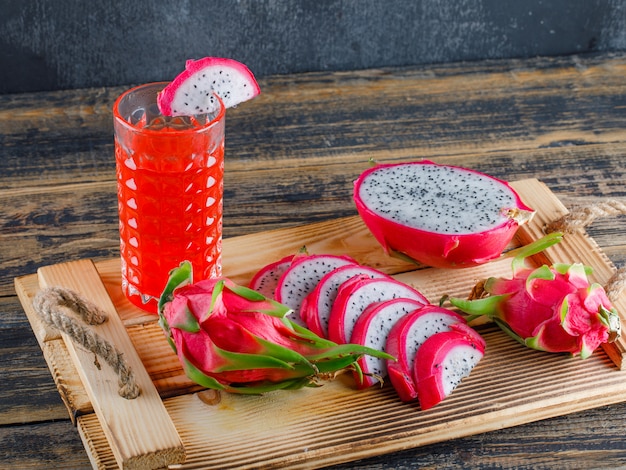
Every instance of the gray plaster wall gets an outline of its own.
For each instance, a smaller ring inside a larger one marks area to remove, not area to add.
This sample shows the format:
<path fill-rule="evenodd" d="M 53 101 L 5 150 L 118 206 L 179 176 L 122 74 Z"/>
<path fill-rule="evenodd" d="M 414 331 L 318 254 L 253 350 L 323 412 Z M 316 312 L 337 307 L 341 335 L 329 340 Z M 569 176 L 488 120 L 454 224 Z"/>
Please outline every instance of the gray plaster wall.
<path fill-rule="evenodd" d="M 7 93 L 133 84 L 156 80 L 169 80 L 183 69 L 185 60 L 209 55 L 231 57 L 246 63 L 257 76 L 300 72 L 357 69 L 487 59 L 626 50 L 626 0 L 168 0 L 0 0 L 0 93 Z"/>

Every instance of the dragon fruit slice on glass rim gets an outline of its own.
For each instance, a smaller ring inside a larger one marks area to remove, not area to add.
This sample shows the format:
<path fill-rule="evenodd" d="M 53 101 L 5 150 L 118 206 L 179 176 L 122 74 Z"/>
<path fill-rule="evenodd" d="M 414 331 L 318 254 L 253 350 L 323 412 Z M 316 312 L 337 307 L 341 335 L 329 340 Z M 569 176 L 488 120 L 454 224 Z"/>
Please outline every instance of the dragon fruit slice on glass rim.
<path fill-rule="evenodd" d="M 157 104 L 162 114 L 166 116 L 188 116 L 209 113 L 218 108 L 215 94 L 219 96 L 226 108 L 231 108 L 260 94 L 260 88 L 254 76 L 247 66 L 235 60 L 227 58 L 207 57 L 197 60 L 188 60 L 183 71 L 158 94 Z"/>
<path fill-rule="evenodd" d="M 474 300 L 450 298 L 451 304 L 471 315 L 470 319 L 484 315 L 491 318 L 508 334 L 529 348 L 549 352 L 566 353 L 586 359 L 603 343 L 614 341 L 619 337 L 621 329 L 619 315 L 608 298 L 602 286 L 587 279 L 592 269 L 579 263 L 545 265 L 535 268 L 526 266 L 525 259 L 560 241 L 563 234 L 555 232 L 517 250 L 512 263 L 512 279 L 490 277 L 480 287 L 484 293 Z"/>
<path fill-rule="evenodd" d="M 340 345 L 321 338 L 287 319 L 290 308 L 266 297 L 248 287 L 240 286 L 225 278 L 212 278 L 193 283 L 191 263 L 183 262 L 179 267 L 171 271 L 169 280 L 159 300 L 159 323 L 188 377 L 204 387 L 241 394 L 257 394 L 280 389 L 293 389 L 318 385 L 321 380 L 329 379 L 342 370 L 360 370 L 357 361 L 364 353 L 391 360 L 391 355 L 364 346 L 352 344 Z"/>
<path fill-rule="evenodd" d="M 364 171 L 354 183 L 354 199 L 357 210 L 366 225 L 386 252 L 430 266 L 444 268 L 457 268 L 481 264 L 500 256 L 513 237 L 519 225 L 528 222 L 534 214 L 534 210 L 525 205 L 512 187 L 506 182 L 476 171 L 460 167 L 437 164 L 427 160 L 407 163 L 378 164 Z"/>

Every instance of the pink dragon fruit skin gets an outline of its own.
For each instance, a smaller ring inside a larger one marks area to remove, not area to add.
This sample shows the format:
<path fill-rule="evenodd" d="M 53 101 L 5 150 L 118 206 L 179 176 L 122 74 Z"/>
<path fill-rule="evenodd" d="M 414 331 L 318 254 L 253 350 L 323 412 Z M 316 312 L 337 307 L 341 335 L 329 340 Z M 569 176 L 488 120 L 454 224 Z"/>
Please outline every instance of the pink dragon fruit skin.
<path fill-rule="evenodd" d="M 295 254 L 285 256 L 260 268 L 253 276 L 248 285 L 252 289 L 260 293 L 268 298 L 274 298 L 275 291 L 279 280 L 286 270 L 290 267 L 293 262 L 299 258 L 307 255 L 305 247 L 303 248 Z"/>
<path fill-rule="evenodd" d="M 511 279 L 489 278 L 484 282 L 484 290 L 489 296 L 475 300 L 450 299 L 451 303 L 463 311 L 474 316 L 485 315 L 492 318 L 503 330 L 528 347 L 546 352 L 566 353 L 583 358 L 589 357 L 601 344 L 617 339 L 620 329 L 619 316 L 600 285 L 590 283 L 587 276 L 590 269 L 579 263 L 546 265 L 535 268 L 527 267 L 524 263 L 525 258 L 560 240 L 562 234 L 551 234 L 524 248 L 513 261 L 513 275 Z"/>
<path fill-rule="evenodd" d="M 340 344 L 349 342 L 355 324 L 358 318 L 370 304 L 396 298 L 411 298 L 425 305 L 429 303 L 425 296 L 416 289 L 393 278 L 372 278 L 367 275 L 357 275 L 342 284 L 339 289 L 329 316 L 328 339 Z"/>
<path fill-rule="evenodd" d="M 159 93 L 157 100 L 158 107 L 163 115 L 168 116 L 194 115 L 212 112 L 216 106 L 213 93 L 218 95 L 226 108 L 233 107 L 242 102 L 252 99 L 260 93 L 260 88 L 252 72 L 243 64 L 232 59 L 212 57 L 207 57 L 197 60 L 188 60 L 183 71 Z"/>
<path fill-rule="evenodd" d="M 237 371 L 228 371 L 233 365 L 233 359 L 223 351 L 271 357 L 266 342 L 274 342 L 283 346 L 289 344 L 288 337 L 282 338 L 282 328 L 275 329 L 281 318 L 252 312 L 244 312 L 244 315 L 252 315 L 257 318 L 248 318 L 244 322 L 254 329 L 248 329 L 237 321 L 239 315 L 229 315 L 229 313 L 241 312 L 241 308 L 260 308 L 268 312 L 270 306 L 277 312 L 281 311 L 280 307 L 268 305 L 264 302 L 260 305 L 244 304 L 227 290 L 214 300 L 212 294 L 217 284 L 225 281 L 222 279 L 213 279 L 181 287 L 171 301 L 165 305 L 163 314 L 168 326 L 168 330 L 182 364 L 190 363 L 200 371 L 207 371 L 207 375 L 225 384 L 250 382 L 287 380 L 302 374 L 301 370 L 280 367 L 280 362 L 276 361 L 275 367 L 257 367 L 241 370 L 242 364 L 237 364 Z"/>
<path fill-rule="evenodd" d="M 359 344 L 387 352 L 388 339 L 390 332 L 397 323 L 410 312 L 425 308 L 422 302 L 414 299 L 404 298 L 396 298 L 374 303 L 369 305 L 358 318 L 355 324 L 350 337 L 350 343 Z M 381 383 L 388 375 L 388 363 L 395 363 L 395 361 L 381 359 L 368 356 L 364 356 L 358 359 L 363 375 L 354 374 L 358 389 L 363 389 Z"/>
<path fill-rule="evenodd" d="M 414 369 L 414 377 L 420 408 L 424 411 L 430 409 L 451 394 L 454 389 L 459 385 L 462 379 L 468 376 L 473 369 L 484 356 L 486 346 L 483 338 L 470 327 L 463 323 L 450 324 L 450 331 L 444 331 L 436 333 L 428 337 L 417 352 Z"/>
<path fill-rule="evenodd" d="M 505 182 L 484 174 L 464 168 L 437 164 L 425 160 L 415 162 L 395 164 L 379 164 L 363 172 L 354 183 L 354 201 L 358 212 L 365 224 L 386 252 L 430 266 L 442 268 L 459 268 L 481 264 L 500 256 L 511 240 L 520 224 L 525 223 L 534 215 L 534 211 L 523 203 L 517 193 Z"/>
<path fill-rule="evenodd" d="M 274 296 L 275 300 L 288 306 L 294 311 L 292 320 L 302 326 L 307 326 L 305 320 L 302 315 L 302 305 L 306 297 L 312 292 L 323 277 L 328 273 L 339 267 L 349 265 L 356 264 L 355 260 L 349 256 L 341 255 L 319 254 L 314 254 L 300 257 L 292 262 L 291 266 L 285 271 L 278 281 Z"/>
<path fill-rule="evenodd" d="M 334 304 L 340 285 L 356 275 L 366 275 L 372 278 L 387 278 L 391 277 L 373 268 L 355 264 L 349 264 L 337 268 L 326 274 L 322 278 L 313 290 L 304 299 L 301 306 L 301 315 L 310 330 L 322 337 L 328 337 L 328 322 L 332 305 Z"/>
<path fill-rule="evenodd" d="M 289 255 L 267 265 L 262 268 L 254 275 L 249 284 L 250 288 L 262 294 L 267 297 L 272 298 L 279 278 L 288 268 L 291 264 L 294 255 Z"/>
<path fill-rule="evenodd" d="M 387 361 L 387 369 L 389 378 L 401 401 L 410 402 L 417 398 L 417 391 L 413 375 L 415 358 L 421 346 L 427 338 L 442 331 L 449 331 L 452 325 L 456 323 L 465 323 L 464 317 L 454 311 L 435 305 L 426 305 L 409 313 L 395 324 L 389 333 L 385 351 L 394 357 L 396 361 Z"/>
<path fill-rule="evenodd" d="M 185 262 L 171 272 L 170 279 L 159 301 L 159 322 L 189 378 L 202 386 L 237 393 L 261 393 L 275 389 L 296 388 L 312 385 L 321 377 L 345 368 L 358 369 L 357 359 L 364 353 L 389 358 L 385 353 L 358 345 L 339 345 L 321 338 L 288 320 L 289 308 L 246 287 L 239 286 L 226 278 L 210 279 L 191 284 L 191 264 Z"/>

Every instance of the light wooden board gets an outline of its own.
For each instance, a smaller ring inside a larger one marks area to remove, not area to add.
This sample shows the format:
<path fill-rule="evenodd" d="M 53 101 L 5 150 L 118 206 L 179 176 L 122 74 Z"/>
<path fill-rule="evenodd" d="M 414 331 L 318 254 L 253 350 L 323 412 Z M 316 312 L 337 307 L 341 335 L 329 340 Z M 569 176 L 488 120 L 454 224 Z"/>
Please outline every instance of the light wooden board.
<path fill-rule="evenodd" d="M 485 358 L 451 396 L 435 408 L 422 412 L 416 404 L 401 404 L 390 385 L 363 391 L 355 390 L 350 376 L 342 376 L 318 389 L 274 392 L 260 397 L 246 397 L 203 391 L 186 379 L 154 318 L 138 311 L 124 299 L 120 289 L 119 260 L 109 260 L 96 265 L 104 286 L 131 338 L 135 350 L 160 395 L 185 447 L 187 461 L 179 468 L 307 468 L 324 466 L 516 425 L 626 400 L 626 373 L 623 369 L 624 340 L 607 347 L 585 360 L 527 350 L 490 324 L 478 327 L 488 343 Z M 510 260 L 499 260 L 480 267 L 458 270 L 420 268 L 386 257 L 357 217 L 350 218 L 224 240 L 224 273 L 238 282 L 245 283 L 259 267 L 305 245 L 311 253 L 348 253 L 363 263 L 377 267 L 418 288 L 434 303 L 444 294 L 466 296 L 477 281 L 489 275 L 506 276 L 510 271 Z M 16 279 L 16 288 L 35 334 L 42 345 L 57 344 L 54 348 L 42 348 L 71 415 L 75 416 L 79 431 L 95 468 L 109 469 L 117 466 L 107 435 L 81 383 L 76 380 L 77 370 L 72 374 L 61 338 L 40 326 L 29 302 L 37 289 L 36 275 Z M 530 226 L 521 228 L 512 247 L 539 238 L 544 224 L 568 212 L 547 187 L 537 180 L 524 180 L 513 184 L 527 203 L 539 211 Z M 592 239 L 582 233 L 566 236 L 562 243 L 546 251 L 545 258 L 553 262 L 582 262 L 594 268 L 594 280 L 605 284 L 615 269 Z M 626 297 L 622 294 L 615 304 L 620 312 L 626 311 Z"/>
<path fill-rule="evenodd" d="M 87 259 L 63 264 L 43 267 L 37 270 L 41 288 L 60 286 L 78 292 L 98 305 L 107 316 L 107 320 L 100 325 L 90 326 L 93 332 L 108 341 L 111 346 L 123 354 L 123 358 L 132 370 L 140 391 L 139 396 L 128 400 L 120 396 L 117 374 L 106 363 L 95 358 L 93 353 L 74 343 L 66 334 L 62 335 L 68 352 L 94 409 L 119 467 L 126 469 L 156 469 L 183 462 L 185 455 L 183 446 L 177 431 L 164 407 L 160 397 L 143 364 L 92 262 Z"/>

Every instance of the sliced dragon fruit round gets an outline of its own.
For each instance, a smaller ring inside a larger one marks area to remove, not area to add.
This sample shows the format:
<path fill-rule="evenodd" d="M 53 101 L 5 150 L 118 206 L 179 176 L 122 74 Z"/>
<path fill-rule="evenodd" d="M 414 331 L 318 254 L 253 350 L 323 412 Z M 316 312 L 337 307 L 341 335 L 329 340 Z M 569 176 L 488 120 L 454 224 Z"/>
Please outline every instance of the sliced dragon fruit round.
<path fill-rule="evenodd" d="M 432 335 L 444 331 L 449 331 L 452 324 L 465 323 L 464 317 L 454 311 L 434 305 L 427 305 L 420 309 L 412 311 L 395 323 L 388 335 L 385 350 L 397 360 L 387 362 L 387 369 L 389 378 L 400 399 L 406 403 L 417 399 L 417 393 L 413 373 L 416 355 L 421 345 Z"/>
<path fill-rule="evenodd" d="M 253 98 L 260 93 L 260 88 L 252 72 L 243 64 L 235 60 L 226 58 L 207 57 L 199 60 L 188 60 L 183 71 L 159 93 L 157 100 L 158 108 L 164 116 L 188 116 L 209 113 L 215 110 L 218 106 L 215 94 L 219 96 L 226 108 L 234 107 L 238 104 Z"/>
<path fill-rule="evenodd" d="M 282 275 L 291 265 L 293 255 L 289 255 L 267 265 L 263 267 L 254 275 L 249 284 L 248 287 L 262 294 L 267 298 L 273 298 L 276 287 L 279 279 Z"/>
<path fill-rule="evenodd" d="M 356 264 L 356 261 L 350 257 L 341 255 L 319 254 L 315 255 L 302 256 L 293 261 L 291 265 L 283 274 L 278 281 L 274 296 L 275 300 L 291 308 L 294 312 L 293 316 L 291 320 L 303 326 L 307 326 L 301 315 L 301 307 L 305 297 L 313 291 L 324 275 L 339 267 L 351 264 Z"/>
<path fill-rule="evenodd" d="M 366 275 L 357 275 L 342 284 L 339 288 L 336 299 L 331 309 L 328 327 L 328 339 L 337 343 L 348 343 L 357 320 L 370 304 L 396 298 L 408 298 L 416 300 L 425 305 L 430 304 L 425 296 L 416 289 L 393 278 L 371 278 Z"/>
<path fill-rule="evenodd" d="M 332 306 L 336 298 L 340 285 L 351 278 L 357 275 L 366 275 L 372 278 L 381 278 L 389 276 L 373 268 L 356 264 L 344 266 L 340 267 L 326 274 L 320 281 L 311 293 L 305 297 L 301 307 L 301 315 L 310 330 L 322 337 L 328 338 L 328 322 Z"/>
<path fill-rule="evenodd" d="M 286 270 L 290 267 L 294 260 L 307 255 L 305 251 L 302 250 L 295 254 L 288 255 L 276 261 L 269 263 L 258 270 L 253 276 L 248 285 L 248 287 L 262 294 L 267 298 L 273 299 L 274 297 L 276 288 L 279 280 Z"/>
<path fill-rule="evenodd" d="M 354 199 L 358 212 L 366 225 L 388 254 L 396 252 L 428 266 L 447 268 L 454 268 L 478 265 L 500 256 L 513 237 L 519 225 L 528 222 L 534 214 L 534 210 L 525 205 L 512 187 L 508 183 L 485 174 L 461 167 L 442 165 L 426 160 L 416 162 L 393 164 L 379 164 L 363 172 L 355 182 Z"/>
<path fill-rule="evenodd" d="M 465 377 L 469 376 L 472 370 L 484 356 L 485 346 L 484 340 L 475 330 L 463 323 L 451 324 L 451 330 L 437 333 L 429 337 L 418 350 L 415 361 L 414 374 L 419 402 L 422 410 L 426 410 L 436 405 L 453 392 Z"/>
<path fill-rule="evenodd" d="M 368 306 L 358 318 L 348 342 L 367 346 L 385 352 L 389 334 L 395 325 L 410 312 L 425 308 L 423 302 L 414 299 L 402 298 L 397 298 L 375 303 Z M 363 389 L 379 383 L 387 376 L 388 362 L 395 362 L 390 360 L 369 357 L 363 356 L 357 360 L 363 374 L 353 372 L 358 388 Z"/>

